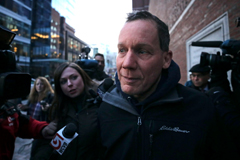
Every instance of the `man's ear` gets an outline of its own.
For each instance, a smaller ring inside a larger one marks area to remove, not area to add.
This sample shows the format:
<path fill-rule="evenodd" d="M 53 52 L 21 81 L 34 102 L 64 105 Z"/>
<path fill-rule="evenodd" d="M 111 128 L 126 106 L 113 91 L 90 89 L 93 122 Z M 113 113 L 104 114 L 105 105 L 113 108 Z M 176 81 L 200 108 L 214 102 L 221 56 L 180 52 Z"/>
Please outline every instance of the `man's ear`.
<path fill-rule="evenodd" d="M 163 53 L 163 69 L 166 69 L 170 66 L 172 58 L 172 51 L 170 50 L 168 51 Z"/>

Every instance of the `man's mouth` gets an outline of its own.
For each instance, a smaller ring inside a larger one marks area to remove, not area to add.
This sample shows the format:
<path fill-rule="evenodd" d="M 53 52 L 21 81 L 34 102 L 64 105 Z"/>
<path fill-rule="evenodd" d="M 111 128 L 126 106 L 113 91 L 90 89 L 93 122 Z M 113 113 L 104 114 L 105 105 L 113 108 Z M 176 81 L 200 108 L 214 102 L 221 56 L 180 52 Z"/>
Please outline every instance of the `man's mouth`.
<path fill-rule="evenodd" d="M 141 80 L 139 78 L 129 77 L 125 76 L 121 76 L 123 77 L 125 82 L 130 83 L 134 83 L 138 81 L 139 80 Z"/>

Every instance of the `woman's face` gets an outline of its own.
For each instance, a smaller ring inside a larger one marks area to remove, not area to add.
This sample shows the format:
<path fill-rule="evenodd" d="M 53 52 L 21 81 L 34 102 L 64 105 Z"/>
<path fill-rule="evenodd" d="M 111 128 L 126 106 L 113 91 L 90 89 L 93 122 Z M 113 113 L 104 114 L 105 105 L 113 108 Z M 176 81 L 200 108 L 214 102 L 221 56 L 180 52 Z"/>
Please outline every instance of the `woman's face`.
<path fill-rule="evenodd" d="M 80 95 L 84 90 L 84 85 L 83 80 L 80 74 L 74 68 L 68 67 L 62 72 L 62 74 L 60 78 L 60 85 L 62 90 L 65 95 L 71 98 L 74 98 Z"/>
<path fill-rule="evenodd" d="M 36 81 L 36 91 L 39 93 L 43 92 L 45 88 L 45 86 L 42 80 L 38 79 Z"/>

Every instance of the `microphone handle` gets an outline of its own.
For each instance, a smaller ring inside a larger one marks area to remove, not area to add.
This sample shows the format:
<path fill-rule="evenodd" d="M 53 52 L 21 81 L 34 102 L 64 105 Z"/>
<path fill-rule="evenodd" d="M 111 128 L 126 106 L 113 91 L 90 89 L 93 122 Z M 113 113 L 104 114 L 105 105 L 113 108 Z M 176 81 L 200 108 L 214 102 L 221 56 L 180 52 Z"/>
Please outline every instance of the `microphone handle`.
<path fill-rule="evenodd" d="M 49 159 L 50 160 L 58 160 L 59 154 L 56 150 L 54 150 L 51 155 Z"/>

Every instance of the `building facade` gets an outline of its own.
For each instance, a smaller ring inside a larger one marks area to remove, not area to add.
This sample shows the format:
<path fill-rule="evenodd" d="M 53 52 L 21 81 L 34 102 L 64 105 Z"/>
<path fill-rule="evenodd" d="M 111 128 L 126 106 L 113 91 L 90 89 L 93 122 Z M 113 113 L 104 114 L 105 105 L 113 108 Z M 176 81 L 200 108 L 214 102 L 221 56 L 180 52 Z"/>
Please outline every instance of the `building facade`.
<path fill-rule="evenodd" d="M 78 59 L 82 48 L 88 46 L 87 44 L 75 36 L 75 29 L 66 23 L 66 18 L 62 16 L 59 12 L 52 7 L 52 0 L 0 0 L 0 25 L 16 33 L 16 36 L 13 41 L 11 50 L 16 53 L 16 61 L 18 66 L 20 66 L 22 71 L 30 73 L 33 78 L 40 76 L 48 75 L 53 76 L 54 71 L 59 64 L 66 61 L 74 61 Z M 68 0 L 67 4 L 71 14 L 75 14 L 72 12 L 75 1 Z M 63 8 L 67 1 L 54 1 L 56 3 L 61 2 Z M 66 14 L 67 18 L 72 21 L 73 16 Z"/>
<path fill-rule="evenodd" d="M 65 43 L 60 40 L 60 28 L 61 24 L 60 19 L 60 14 L 53 8 L 52 7 L 52 11 L 51 28 L 51 34 L 50 51 L 53 58 L 63 58 L 62 53 L 63 55 L 63 50 L 60 49 L 60 47 L 61 43 Z"/>
<path fill-rule="evenodd" d="M 149 0 L 132 0 L 132 4 L 133 10 L 144 10 L 148 11 L 149 7 Z"/>
<path fill-rule="evenodd" d="M 239 0 L 221 0 L 223 1 L 215 0 L 174 0 L 170 1 L 160 0 L 151 0 L 149 4 L 149 12 L 157 16 L 162 20 L 169 26 L 170 36 L 171 37 L 170 48 L 173 52 L 173 60 L 180 66 L 181 74 L 181 78 L 180 83 L 184 84 L 188 79 L 189 69 L 194 65 L 200 62 L 200 56 L 202 52 L 206 52 L 210 54 L 216 54 L 218 51 L 221 52 L 221 49 L 217 47 L 200 47 L 192 46 L 192 42 L 201 41 L 225 41 L 229 39 L 240 40 L 240 27 L 237 27 L 236 24 L 237 18 L 240 17 L 240 4 Z"/>
<path fill-rule="evenodd" d="M 33 4 L 32 9 L 33 9 L 32 16 L 31 37 L 31 43 L 30 68 L 30 74 L 35 78 L 39 76 L 44 76 L 44 75 L 49 73 L 51 69 L 50 65 L 50 61 L 47 60 L 52 57 L 52 55 L 50 51 L 51 37 L 51 8 L 52 10 L 51 4 L 51 0 L 33 0 Z"/>
<path fill-rule="evenodd" d="M 11 45 L 12 45 L 12 48 L 10 49 L 16 53 L 16 61 L 19 66 L 20 66 L 22 71 L 25 72 L 29 72 L 30 52 L 31 37 L 30 35 L 31 27 L 32 1 L 27 1 L 21 0 L 17 1 L 13 0 L 1 0 L 0 3 L 0 25 L 16 33 L 16 35 Z"/>
<path fill-rule="evenodd" d="M 76 11 L 79 10 L 79 5 L 77 8 L 76 1 L 77 0 L 52 0 L 52 8 L 54 8 L 60 15 L 60 16 L 65 18 L 65 22 L 71 26 L 73 27 L 77 27 L 73 25 L 76 20 L 76 16 L 75 15 L 77 14 Z"/>
<path fill-rule="evenodd" d="M 86 46 L 87 46 L 87 44 L 75 36 L 75 29 L 66 23 L 65 18 L 66 17 L 61 16 L 60 13 L 53 8 L 51 8 L 51 18 L 49 21 L 50 25 L 49 30 L 49 36 L 47 46 L 49 50 L 46 54 L 37 54 L 41 56 L 34 57 L 36 58 L 32 60 L 32 66 L 36 66 L 34 68 L 35 72 L 31 74 L 35 77 L 38 75 L 44 75 L 48 74 L 51 77 L 53 77 L 55 69 L 63 62 L 64 62 L 68 61 L 73 62 L 77 60 L 81 54 L 81 49 Z M 36 55 L 36 50 L 34 54 Z"/>

